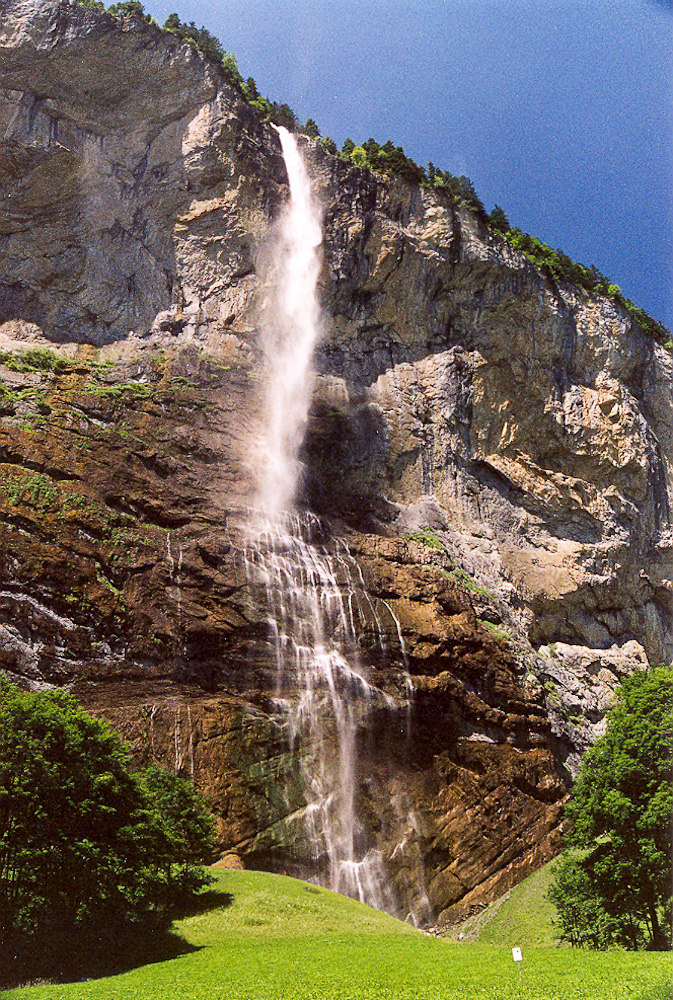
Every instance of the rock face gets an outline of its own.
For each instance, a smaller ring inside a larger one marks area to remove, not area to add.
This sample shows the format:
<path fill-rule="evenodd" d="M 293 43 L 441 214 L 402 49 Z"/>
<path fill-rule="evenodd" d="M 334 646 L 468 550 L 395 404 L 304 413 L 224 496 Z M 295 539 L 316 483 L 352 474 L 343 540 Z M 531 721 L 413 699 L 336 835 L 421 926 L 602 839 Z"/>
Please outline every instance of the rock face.
<path fill-rule="evenodd" d="M 198 52 L 152 26 L 49 0 L 0 0 L 0 666 L 25 683 L 70 685 L 86 706 L 107 717 L 132 741 L 140 761 L 153 757 L 195 776 L 218 816 L 220 846 L 227 861 L 303 873 L 313 864 L 299 817 L 304 803 L 295 779 L 299 754 L 273 696 L 277 680 L 263 596 L 245 574 L 245 525 L 252 492 L 249 453 L 261 404 L 264 375 L 258 333 L 278 213 L 288 193 L 278 137 Z M 403 727 L 395 713 L 378 712 L 358 734 L 359 808 L 377 839 L 404 914 L 447 923 L 500 893 L 557 850 L 566 777 L 598 734 L 618 678 L 648 661 L 670 659 L 673 562 L 669 506 L 673 444 L 671 360 L 612 302 L 550 281 L 469 212 L 440 195 L 347 166 L 304 138 L 303 149 L 325 208 L 321 289 L 325 326 L 306 440 L 301 503 L 320 516 L 326 547 L 347 544 L 362 577 L 361 656 L 368 674 L 402 706 L 402 676 L 412 676 L 414 695 Z"/>

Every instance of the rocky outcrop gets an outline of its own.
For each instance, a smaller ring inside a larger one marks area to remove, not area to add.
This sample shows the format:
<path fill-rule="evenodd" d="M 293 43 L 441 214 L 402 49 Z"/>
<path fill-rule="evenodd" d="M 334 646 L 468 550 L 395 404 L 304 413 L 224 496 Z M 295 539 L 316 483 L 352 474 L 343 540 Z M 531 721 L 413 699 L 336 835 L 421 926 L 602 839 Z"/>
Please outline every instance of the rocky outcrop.
<path fill-rule="evenodd" d="M 301 819 L 303 805 L 296 746 L 274 698 L 277 684 L 263 596 L 251 586 L 245 571 L 246 537 L 241 532 L 241 513 L 247 493 L 244 455 L 246 399 L 257 390 L 251 372 L 204 357 L 192 346 L 162 356 L 148 347 L 119 362 L 61 361 L 62 371 L 2 371 L 14 387 L 0 426 L 3 483 L 0 492 L 1 666 L 24 683 L 69 685 L 86 706 L 108 718 L 132 743 L 140 760 L 152 757 L 194 776 L 217 810 L 220 847 L 249 865 L 306 874 L 311 860 Z M 399 700 L 399 710 L 377 712 L 358 736 L 363 781 L 360 804 L 386 851 L 407 912 L 440 914 L 464 899 L 467 904 L 506 887 L 556 849 L 564 784 L 557 773 L 549 716 L 505 629 L 489 621 L 500 616 L 491 596 L 466 590 L 460 573 L 432 536 L 387 537 L 354 531 L 334 520 L 328 533 L 348 544 L 362 575 L 365 600 L 360 627 L 362 659 L 374 684 Z M 413 678 L 414 697 L 408 705 L 403 687 L 407 671 Z M 23 356 L 23 364 L 53 357 L 45 353 Z"/>
<path fill-rule="evenodd" d="M 198 52 L 151 26 L 48 0 L 0 2 L 0 666 L 28 684 L 69 684 L 87 706 L 109 718 L 132 742 L 140 760 L 152 756 L 194 775 L 216 808 L 222 852 L 256 865 L 302 873 L 308 864 L 296 754 L 275 699 L 276 677 L 263 596 L 246 575 L 245 524 L 252 493 L 250 454 L 265 377 L 257 334 L 286 177 L 277 136 Z M 407 907 L 447 922 L 501 892 L 556 851 L 567 775 L 599 732 L 617 680 L 650 659 L 669 659 L 672 564 L 669 504 L 673 450 L 670 358 L 608 300 L 550 281 L 467 210 L 440 195 L 353 168 L 302 140 L 325 209 L 322 290 L 325 324 L 303 457 L 302 502 L 320 516 L 325 546 L 347 544 L 362 577 L 362 660 L 371 677 L 401 707 L 405 676 L 412 676 L 414 697 L 402 714 L 380 711 L 357 736 L 363 769 L 358 798 Z"/>
<path fill-rule="evenodd" d="M 615 646 L 609 649 L 592 649 L 555 642 L 538 650 L 544 658 L 544 666 L 538 676 L 546 693 L 546 701 L 552 723 L 552 731 L 559 741 L 555 750 L 574 774 L 579 769 L 582 753 L 591 747 L 605 731 L 607 723 L 606 715 L 613 703 L 618 685 L 636 669 L 647 669 L 648 663 L 643 648 L 634 639 L 621 647 Z"/>
<path fill-rule="evenodd" d="M 218 70 L 189 45 L 133 18 L 122 20 L 58 2 L 4 2 L 0 7 L 2 178 L 3 214 L 0 245 L 3 262 L 0 321 L 17 318 L 39 325 L 52 341 L 102 344 L 147 331 L 152 326 L 192 331 L 205 319 L 211 332 L 224 332 L 246 296 L 254 266 L 255 236 L 267 229 L 269 212 L 278 201 L 285 173 L 279 148 L 268 125 L 225 84 Z"/>

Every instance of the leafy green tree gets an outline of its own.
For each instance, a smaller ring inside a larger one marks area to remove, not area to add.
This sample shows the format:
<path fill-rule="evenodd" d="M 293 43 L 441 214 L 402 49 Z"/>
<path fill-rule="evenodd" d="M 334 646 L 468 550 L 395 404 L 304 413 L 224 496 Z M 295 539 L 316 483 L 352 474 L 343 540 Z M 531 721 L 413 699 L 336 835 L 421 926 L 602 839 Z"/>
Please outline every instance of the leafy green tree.
<path fill-rule="evenodd" d="M 253 77 L 249 76 L 245 82 L 245 88 L 246 94 L 250 101 L 253 101 L 259 98 L 260 96 L 256 83 Z"/>
<path fill-rule="evenodd" d="M 242 92 L 242 77 L 238 68 L 236 58 L 234 54 L 222 50 L 219 57 L 219 61 L 222 68 L 230 83 L 234 84 L 238 90 Z"/>
<path fill-rule="evenodd" d="M 212 818 L 204 800 L 195 791 L 191 782 L 156 765 L 151 765 L 138 776 L 142 787 L 152 807 L 154 821 L 161 830 L 162 851 L 156 860 L 163 872 L 164 885 L 167 889 L 168 906 L 187 900 L 204 884 L 203 859 L 211 851 L 214 831 Z"/>
<path fill-rule="evenodd" d="M 672 878 L 671 843 L 671 818 L 673 814 L 673 666 L 662 666 L 637 672 L 623 682 L 608 720 L 607 730 L 583 760 L 567 813 L 573 825 L 568 844 L 585 850 L 583 855 L 564 855 L 549 895 L 558 910 L 562 938 L 595 947 L 597 933 L 603 946 L 615 943 L 634 950 L 644 945 L 655 950 L 670 947 Z"/>
<path fill-rule="evenodd" d="M 373 170 L 381 170 L 381 164 L 380 145 L 371 137 L 361 145 L 366 154 L 366 159 L 368 164 Z"/>
<path fill-rule="evenodd" d="M 625 301 L 619 286 L 614 283 L 610 283 L 608 287 L 607 292 L 607 296 L 612 300 L 617 302 L 622 305 L 624 305 Z"/>
<path fill-rule="evenodd" d="M 278 104 L 274 103 L 272 107 L 272 113 L 269 119 L 276 125 L 285 127 L 290 131 L 294 131 L 297 126 L 297 119 L 295 113 L 287 103 Z"/>
<path fill-rule="evenodd" d="M 448 171 L 435 167 L 434 172 L 434 179 L 433 184 L 435 188 L 443 190 L 447 192 L 450 198 L 456 201 L 462 201 L 462 196 L 460 190 L 458 179 Z"/>
<path fill-rule="evenodd" d="M 108 12 L 119 16 L 140 17 L 144 19 L 148 19 L 143 4 L 137 0 L 125 0 L 125 2 L 117 3 L 108 8 Z"/>
<path fill-rule="evenodd" d="M 352 139 L 347 137 L 344 141 L 340 154 L 341 158 L 346 161 L 350 161 L 351 154 L 355 148 L 355 144 Z"/>
<path fill-rule="evenodd" d="M 381 148 L 381 154 L 383 154 L 383 168 L 387 172 L 401 177 L 410 183 L 419 183 L 425 174 L 424 168 L 421 168 L 412 160 L 406 156 L 402 147 L 396 147 L 390 142 L 386 142 Z"/>
<path fill-rule="evenodd" d="M 102 0 L 74 0 L 75 6 L 79 6 L 89 10 L 101 12 L 105 12 L 105 6 Z"/>
<path fill-rule="evenodd" d="M 212 835 L 202 805 L 188 784 L 153 770 L 140 778 L 130 772 L 130 752 L 110 726 L 86 713 L 73 697 L 62 691 L 24 692 L 0 676 L 0 939 L 13 943 L 18 953 L 32 943 L 33 949 L 72 939 L 94 941 L 110 928 L 132 923 L 163 927 L 169 922 L 172 907 L 211 880 L 199 863 L 210 851 Z"/>
<path fill-rule="evenodd" d="M 473 183 L 469 177 L 465 176 L 458 177 L 458 185 L 461 197 L 465 203 L 476 211 L 485 218 L 486 216 L 485 208 L 477 193 Z"/>
<path fill-rule="evenodd" d="M 365 151 L 362 147 L 356 147 L 351 151 L 350 158 L 351 163 L 357 167 L 362 168 L 367 167 L 367 155 Z"/>
<path fill-rule="evenodd" d="M 172 13 L 167 18 L 163 26 L 163 30 L 177 34 L 178 34 L 181 26 L 181 22 L 177 13 Z"/>
<path fill-rule="evenodd" d="M 164 24 L 163 29 L 176 35 L 182 40 L 192 45 L 213 61 L 219 64 L 228 80 L 244 96 L 249 96 L 238 68 L 235 55 L 226 51 L 219 40 L 203 26 L 198 27 L 194 21 L 187 23 L 182 22 L 176 13 L 171 13 Z"/>
<path fill-rule="evenodd" d="M 601 901 L 596 895 L 589 875 L 582 865 L 582 857 L 575 852 L 566 852 L 554 866 L 554 880 L 548 892 L 548 897 L 556 908 L 560 931 L 559 937 L 577 947 L 585 946 L 598 950 L 606 950 L 618 935 L 618 922 L 610 918 Z"/>

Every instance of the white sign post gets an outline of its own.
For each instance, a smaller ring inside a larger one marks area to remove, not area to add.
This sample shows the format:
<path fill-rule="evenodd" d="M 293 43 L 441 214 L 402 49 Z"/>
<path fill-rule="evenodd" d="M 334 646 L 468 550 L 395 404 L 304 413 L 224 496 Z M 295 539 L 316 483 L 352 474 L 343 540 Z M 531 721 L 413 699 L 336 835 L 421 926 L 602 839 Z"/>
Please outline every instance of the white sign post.
<path fill-rule="evenodd" d="M 522 979 L 522 955 L 521 948 L 517 947 L 513 947 L 512 952 L 513 962 L 517 963 L 519 974 L 519 978 Z"/>

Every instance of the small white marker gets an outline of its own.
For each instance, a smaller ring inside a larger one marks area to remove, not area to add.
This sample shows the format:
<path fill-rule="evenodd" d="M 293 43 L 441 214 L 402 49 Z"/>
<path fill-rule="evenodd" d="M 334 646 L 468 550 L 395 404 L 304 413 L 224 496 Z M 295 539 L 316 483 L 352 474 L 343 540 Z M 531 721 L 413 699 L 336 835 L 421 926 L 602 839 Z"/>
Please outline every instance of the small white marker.
<path fill-rule="evenodd" d="M 513 961 L 517 964 L 520 980 L 522 977 L 522 968 L 520 963 L 522 962 L 522 953 L 520 947 L 512 947 L 512 953 Z"/>

